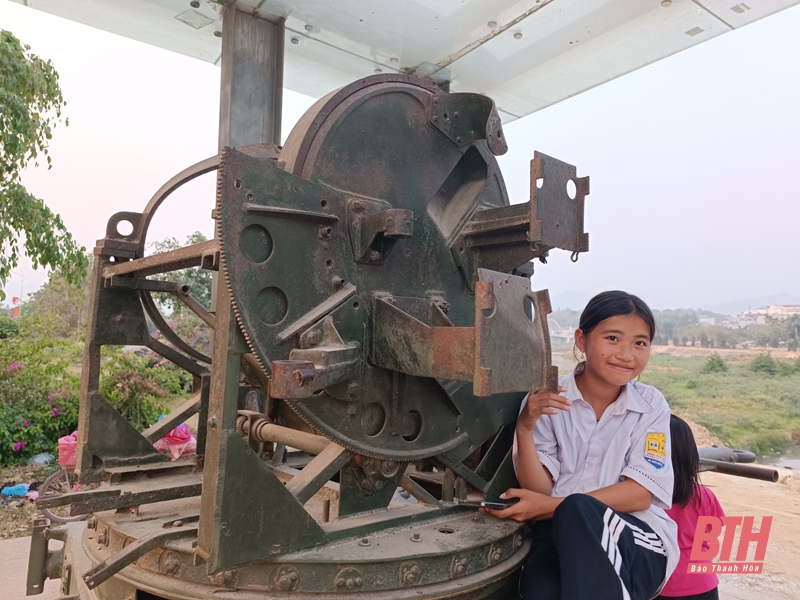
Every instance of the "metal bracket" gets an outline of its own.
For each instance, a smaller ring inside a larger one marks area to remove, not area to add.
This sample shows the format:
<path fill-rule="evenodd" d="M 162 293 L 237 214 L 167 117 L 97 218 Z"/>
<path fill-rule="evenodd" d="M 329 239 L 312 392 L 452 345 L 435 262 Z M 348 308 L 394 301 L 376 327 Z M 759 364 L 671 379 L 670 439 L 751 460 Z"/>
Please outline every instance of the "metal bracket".
<path fill-rule="evenodd" d="M 122 550 L 83 574 L 82 578 L 89 589 L 93 589 L 148 552 L 169 541 L 197 537 L 197 526 L 182 528 L 175 528 L 165 532 L 159 531 L 141 538 L 126 546 Z"/>
<path fill-rule="evenodd" d="M 364 264 L 377 265 L 383 264 L 392 248 L 399 239 L 406 239 L 413 236 L 413 211 L 394 208 L 387 202 L 363 198 L 349 198 L 348 203 L 348 221 L 351 243 L 356 262 Z"/>
<path fill-rule="evenodd" d="M 589 177 L 577 178 L 576 167 L 536 151 L 531 162 L 531 200 L 527 203 L 477 210 L 455 238 L 450 248 L 456 264 L 460 266 L 471 288 L 474 282 L 474 274 L 479 267 L 508 273 L 533 258 L 544 257 L 554 247 L 572 252 L 573 256 L 588 251 L 588 234 L 584 232 L 584 201 L 589 192 Z M 575 187 L 574 197 L 570 197 L 568 186 L 571 182 Z"/>
<path fill-rule="evenodd" d="M 272 362 L 272 377 L 270 385 L 270 394 L 273 398 L 288 399 L 308 398 L 327 387 L 355 377 L 359 373 L 361 352 L 359 343 L 344 343 L 333 323 L 332 317 L 328 316 L 304 332 L 300 337 L 301 347 L 291 350 L 289 360 L 277 360 Z"/>
<path fill-rule="evenodd" d="M 50 524 L 49 519 L 43 518 L 36 518 L 34 521 L 29 554 L 26 595 L 38 595 L 43 593 L 45 580 L 48 576 L 46 573 L 49 553 L 47 532 Z"/>
<path fill-rule="evenodd" d="M 480 269 L 476 288 L 474 328 L 454 327 L 434 302 L 428 300 L 400 298 L 376 298 L 371 362 L 375 365 L 412 375 L 462 381 L 472 381 L 474 395 L 485 397 L 500 393 L 526 391 L 533 389 L 555 389 L 556 374 L 550 363 L 550 351 L 546 315 L 551 312 L 547 291 L 531 292 L 529 279 Z M 431 311 L 426 317 L 423 305 Z M 525 302 L 529 303 L 527 312 Z"/>
<path fill-rule="evenodd" d="M 531 216 L 530 241 L 551 248 L 557 248 L 574 252 L 588 252 L 588 234 L 584 232 L 584 202 L 590 188 L 589 176 L 578 178 L 576 174 L 576 167 L 536 151 L 531 166 L 531 191 L 530 210 Z M 575 187 L 574 198 L 570 197 L 568 186 L 571 181 Z M 543 185 L 538 186 L 539 179 Z"/>
<path fill-rule="evenodd" d="M 461 148 L 480 140 L 485 139 L 492 153 L 496 155 L 505 154 L 508 149 L 502 128 L 502 122 L 495 108 L 494 101 L 483 95 L 471 93 L 448 93 L 434 95 L 430 101 L 429 118 L 430 123 Z"/>

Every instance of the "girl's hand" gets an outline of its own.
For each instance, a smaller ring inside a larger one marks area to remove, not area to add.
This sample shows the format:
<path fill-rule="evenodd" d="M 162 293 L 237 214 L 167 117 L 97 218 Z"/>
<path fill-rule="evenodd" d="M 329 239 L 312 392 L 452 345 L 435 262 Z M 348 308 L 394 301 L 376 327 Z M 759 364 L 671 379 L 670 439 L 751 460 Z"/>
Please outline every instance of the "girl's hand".
<path fill-rule="evenodd" d="M 485 508 L 481 508 L 481 511 L 487 512 L 499 518 L 510 519 L 521 522 L 539 519 L 551 518 L 555 509 L 561 502 L 562 498 L 556 498 L 528 490 L 511 488 L 499 497 L 502 499 L 519 498 L 519 502 L 506 509 L 501 510 Z"/>
<path fill-rule="evenodd" d="M 571 401 L 564 397 L 558 394 L 567 390 L 563 387 L 558 387 L 558 393 L 547 390 L 536 391 L 529 394 L 526 405 L 520 414 L 517 421 L 517 429 L 529 432 L 533 430 L 537 421 L 542 414 L 557 414 L 559 410 L 570 410 Z"/>

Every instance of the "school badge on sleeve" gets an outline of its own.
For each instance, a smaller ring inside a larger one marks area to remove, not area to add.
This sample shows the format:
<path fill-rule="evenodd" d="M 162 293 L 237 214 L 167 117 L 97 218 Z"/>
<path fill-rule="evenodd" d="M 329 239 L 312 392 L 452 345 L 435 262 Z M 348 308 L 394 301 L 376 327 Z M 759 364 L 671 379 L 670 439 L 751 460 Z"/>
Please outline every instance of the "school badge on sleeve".
<path fill-rule="evenodd" d="M 648 433 L 646 437 L 644 453 L 644 459 L 658 469 L 665 467 L 666 451 L 666 437 L 665 433 Z"/>

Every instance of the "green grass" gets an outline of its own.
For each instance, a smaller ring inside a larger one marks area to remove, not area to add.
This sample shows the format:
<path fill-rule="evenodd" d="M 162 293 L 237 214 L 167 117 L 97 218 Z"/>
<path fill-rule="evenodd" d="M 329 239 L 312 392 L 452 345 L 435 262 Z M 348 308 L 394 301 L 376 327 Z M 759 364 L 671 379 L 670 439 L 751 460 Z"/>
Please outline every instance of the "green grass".
<path fill-rule="evenodd" d="M 703 373 L 706 359 L 658 355 L 652 357 L 647 369 L 641 377 L 641 382 L 656 386 L 664 394 L 673 410 L 677 409 L 708 429 L 730 447 L 747 449 L 760 454 L 783 450 L 790 445 L 800 443 L 800 373 L 773 376 L 749 370 L 749 361 L 728 362 L 729 371 L 724 373 Z"/>

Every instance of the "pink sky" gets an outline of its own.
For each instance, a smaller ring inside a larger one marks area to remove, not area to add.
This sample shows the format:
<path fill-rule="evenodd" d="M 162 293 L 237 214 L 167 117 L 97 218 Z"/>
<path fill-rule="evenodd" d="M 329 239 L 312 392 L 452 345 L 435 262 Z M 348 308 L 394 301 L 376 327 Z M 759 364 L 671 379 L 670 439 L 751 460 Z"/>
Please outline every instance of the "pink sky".
<path fill-rule="evenodd" d="M 612 287 L 640 294 L 656 308 L 705 307 L 742 298 L 785 292 L 800 296 L 800 273 L 797 256 L 799 209 L 794 173 L 800 163 L 800 6 L 722 36 L 508 125 L 506 129 L 510 152 L 500 159 L 511 198 L 518 202 L 528 200 L 528 162 L 536 149 L 578 166 L 578 175 L 591 175 L 592 194 L 586 199 L 586 229 L 590 232 L 590 252 L 573 265 L 564 252 L 556 254 L 533 278 L 533 288 L 550 288 L 555 307 L 572 292 L 588 295 Z M 80 243 L 89 248 L 104 234 L 106 219 L 117 210 L 141 211 L 149 198 L 171 175 L 216 152 L 220 69 L 211 65 L 67 21 L 9 2 L 0 2 L 0 26 L 13 32 L 33 49 L 34 53 L 52 59 L 61 77 L 70 127 L 58 126 L 51 147 L 54 169 L 31 169 L 23 175 L 26 186 L 59 213 Z M 186 186 L 160 210 L 151 229 L 151 240 L 172 236 L 181 239 L 197 229 L 211 236 L 212 175 Z M 283 132 L 285 134 L 314 99 L 286 91 Z M 16 272 L 25 277 L 24 292 L 28 294 L 46 280 L 46 273 L 32 271 L 27 261 Z M 4 289 L 9 297 L 19 295 L 21 277 L 15 275 Z"/>

